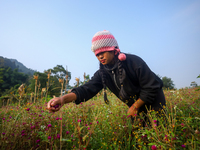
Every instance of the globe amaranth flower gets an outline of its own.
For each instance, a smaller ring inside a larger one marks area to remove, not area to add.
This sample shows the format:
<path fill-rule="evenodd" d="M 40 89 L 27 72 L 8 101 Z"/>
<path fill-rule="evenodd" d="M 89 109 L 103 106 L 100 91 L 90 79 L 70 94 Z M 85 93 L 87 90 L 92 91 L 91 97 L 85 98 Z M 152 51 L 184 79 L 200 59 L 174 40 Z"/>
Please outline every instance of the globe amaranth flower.
<path fill-rule="evenodd" d="M 39 143 L 40 141 L 40 139 L 36 140 L 36 143 Z"/>
<path fill-rule="evenodd" d="M 50 125 L 49 123 L 47 127 L 49 128 L 52 127 L 51 123 Z"/>
<path fill-rule="evenodd" d="M 30 129 L 35 129 L 35 125 L 34 125 L 30 127 L 32 128 Z"/>
<path fill-rule="evenodd" d="M 60 139 L 60 135 L 58 134 L 57 133 L 57 138 Z"/>
<path fill-rule="evenodd" d="M 152 145 L 151 149 L 153 150 L 157 150 L 157 149 L 156 145 Z"/>
<path fill-rule="evenodd" d="M 24 136 L 25 134 L 26 133 L 22 133 L 21 136 Z"/>
<path fill-rule="evenodd" d="M 186 145 L 182 144 L 184 145 L 181 145 L 182 148 L 186 148 Z"/>
<path fill-rule="evenodd" d="M 59 107 L 59 104 L 56 104 L 56 105 L 52 107 L 57 108 Z"/>
<path fill-rule="evenodd" d="M 71 132 L 67 131 L 66 130 L 66 134 L 69 134 Z"/>

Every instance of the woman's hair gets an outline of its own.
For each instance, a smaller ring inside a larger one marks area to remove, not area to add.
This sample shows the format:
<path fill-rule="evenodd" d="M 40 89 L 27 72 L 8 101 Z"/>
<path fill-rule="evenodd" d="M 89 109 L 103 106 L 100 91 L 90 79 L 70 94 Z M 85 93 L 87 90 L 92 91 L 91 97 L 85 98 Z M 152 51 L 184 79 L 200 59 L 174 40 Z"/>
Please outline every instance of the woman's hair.
<path fill-rule="evenodd" d="M 118 57 L 119 54 L 117 54 L 116 56 L 115 54 L 115 59 L 118 60 L 114 63 L 117 63 L 117 67 L 119 71 L 119 80 L 121 88 L 119 94 L 120 99 L 125 100 L 127 99 L 127 97 L 123 87 L 123 81 L 126 76 L 126 73 L 123 67 L 122 61 L 119 60 Z M 103 66 L 100 62 L 100 69 L 102 81 L 104 93 L 104 100 L 107 105 L 109 102 L 108 98 L 107 100 L 106 87 L 106 80 L 105 69 L 104 64 Z"/>

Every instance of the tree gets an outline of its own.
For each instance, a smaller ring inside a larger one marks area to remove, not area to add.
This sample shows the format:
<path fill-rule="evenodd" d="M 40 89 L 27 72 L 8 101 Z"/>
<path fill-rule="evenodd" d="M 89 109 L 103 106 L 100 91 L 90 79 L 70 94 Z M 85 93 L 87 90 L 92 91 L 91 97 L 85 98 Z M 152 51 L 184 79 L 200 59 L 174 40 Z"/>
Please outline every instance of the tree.
<path fill-rule="evenodd" d="M 86 73 L 84 73 L 83 78 L 84 76 L 84 81 L 82 82 L 81 80 L 80 85 L 82 85 L 89 81 L 90 79 L 90 75 L 88 74 L 87 76 Z"/>
<path fill-rule="evenodd" d="M 0 95 L 14 87 L 16 87 L 12 90 L 16 90 L 22 83 L 28 83 L 28 75 L 23 73 L 18 72 L 18 69 L 17 68 L 13 70 L 9 67 L 4 67 L 0 68 L 0 91 L 1 91 Z"/>
<path fill-rule="evenodd" d="M 198 86 L 196 82 L 194 81 L 192 82 L 191 82 L 190 86 L 193 87 L 197 87 Z"/>
<path fill-rule="evenodd" d="M 71 78 L 71 72 L 66 71 L 62 65 L 58 65 L 52 69 L 49 69 L 43 73 L 37 72 L 34 73 L 34 75 L 38 75 L 38 83 L 40 83 L 40 91 L 42 88 L 46 88 L 46 90 L 48 85 L 48 94 L 51 96 L 56 95 L 54 96 L 58 96 L 60 95 L 61 83 L 60 84 L 59 79 L 63 79 L 64 81 L 64 88 L 66 85 L 66 75 L 68 75 L 68 83 Z M 35 85 L 35 81 L 32 77 L 31 81 L 31 85 L 30 86 L 32 91 L 34 91 Z M 49 77 L 48 79 L 48 75 L 49 73 Z"/>
<path fill-rule="evenodd" d="M 166 89 L 174 89 L 174 85 L 175 86 L 172 80 L 170 79 L 172 78 L 169 78 L 165 76 L 166 77 L 162 77 L 163 84 L 163 88 Z"/>

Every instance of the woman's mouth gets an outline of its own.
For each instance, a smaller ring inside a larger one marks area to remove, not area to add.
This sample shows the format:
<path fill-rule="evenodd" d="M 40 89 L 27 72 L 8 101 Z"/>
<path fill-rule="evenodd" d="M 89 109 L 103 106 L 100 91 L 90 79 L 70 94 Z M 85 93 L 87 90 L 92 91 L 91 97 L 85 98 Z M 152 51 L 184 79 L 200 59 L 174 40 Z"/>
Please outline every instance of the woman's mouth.
<path fill-rule="evenodd" d="M 99 62 L 104 63 L 105 63 L 105 60 L 102 60 Z"/>

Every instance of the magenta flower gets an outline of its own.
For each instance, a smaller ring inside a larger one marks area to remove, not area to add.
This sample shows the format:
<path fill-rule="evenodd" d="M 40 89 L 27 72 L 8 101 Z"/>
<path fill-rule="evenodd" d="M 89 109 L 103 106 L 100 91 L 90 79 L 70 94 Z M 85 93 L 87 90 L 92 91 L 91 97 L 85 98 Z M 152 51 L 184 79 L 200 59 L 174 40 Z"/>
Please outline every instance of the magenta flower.
<path fill-rule="evenodd" d="M 22 130 L 21 133 L 24 133 L 25 131 L 26 130 Z"/>
<path fill-rule="evenodd" d="M 66 134 L 69 134 L 71 132 L 67 131 L 66 130 Z"/>
<path fill-rule="evenodd" d="M 186 148 L 186 145 L 182 144 L 184 145 L 181 145 L 182 148 Z"/>
<path fill-rule="evenodd" d="M 5 120 L 5 118 L 2 119 Z"/>
<path fill-rule="evenodd" d="M 81 119 L 78 119 L 78 122 L 81 122 Z"/>
<path fill-rule="evenodd" d="M 51 136 L 48 136 L 49 141 L 51 138 Z"/>
<path fill-rule="evenodd" d="M 153 150 L 157 150 L 157 147 L 154 145 L 152 145 L 151 149 Z"/>
<path fill-rule="evenodd" d="M 99 123 L 99 121 L 96 122 Z"/>
<path fill-rule="evenodd" d="M 57 133 L 57 138 L 60 139 L 60 135 L 58 134 Z"/>
<path fill-rule="evenodd" d="M 28 111 L 31 109 L 29 108 L 25 109 Z"/>
<path fill-rule="evenodd" d="M 143 138 L 147 137 L 146 133 L 143 137 L 143 134 L 141 137 Z"/>
<path fill-rule="evenodd" d="M 36 140 L 36 143 L 39 143 L 40 141 L 40 139 Z"/>
<path fill-rule="evenodd" d="M 30 129 L 35 129 L 35 125 L 34 125 L 30 127 L 32 128 Z"/>
<path fill-rule="evenodd" d="M 3 135 L 5 135 L 4 131 L 2 134 Z"/>
<path fill-rule="evenodd" d="M 88 130 L 90 130 L 90 127 L 88 127 Z"/>
<path fill-rule="evenodd" d="M 25 134 L 26 133 L 22 133 L 21 136 L 24 136 Z"/>
<path fill-rule="evenodd" d="M 50 125 L 49 123 L 47 127 L 49 128 L 52 127 L 51 123 Z"/>
<path fill-rule="evenodd" d="M 158 120 L 154 120 L 154 123 L 158 122 L 156 121 Z"/>
<path fill-rule="evenodd" d="M 59 107 L 59 104 L 56 105 L 52 107 L 57 108 Z"/>
<path fill-rule="evenodd" d="M 58 116 L 56 119 L 57 120 L 59 120 Z"/>

